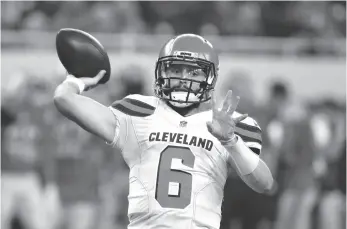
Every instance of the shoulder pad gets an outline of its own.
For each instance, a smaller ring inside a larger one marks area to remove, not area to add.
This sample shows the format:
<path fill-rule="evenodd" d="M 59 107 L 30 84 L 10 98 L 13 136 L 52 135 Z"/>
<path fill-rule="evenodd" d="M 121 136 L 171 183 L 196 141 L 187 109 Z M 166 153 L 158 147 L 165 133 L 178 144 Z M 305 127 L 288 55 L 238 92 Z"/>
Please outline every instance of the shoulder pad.
<path fill-rule="evenodd" d="M 156 108 L 157 104 L 157 98 L 152 96 L 146 96 L 136 94 L 127 96 L 121 100 L 116 101 L 112 103 L 111 107 L 114 109 L 118 110 L 121 112 L 131 116 L 140 117 L 145 117 L 153 114 Z"/>

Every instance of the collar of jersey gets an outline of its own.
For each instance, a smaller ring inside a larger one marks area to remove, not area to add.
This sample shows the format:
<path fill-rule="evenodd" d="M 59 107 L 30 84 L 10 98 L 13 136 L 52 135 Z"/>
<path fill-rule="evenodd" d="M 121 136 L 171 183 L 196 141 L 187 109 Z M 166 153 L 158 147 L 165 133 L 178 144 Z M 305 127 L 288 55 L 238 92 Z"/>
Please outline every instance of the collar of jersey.
<path fill-rule="evenodd" d="M 188 124 L 199 125 L 206 125 L 206 122 L 212 120 L 212 110 L 208 110 L 204 111 L 188 116 L 183 116 L 178 113 L 165 103 L 165 101 L 160 101 L 161 106 L 160 106 L 165 112 L 165 118 L 176 125 L 180 125 L 178 124 L 182 121 L 186 121 Z"/>

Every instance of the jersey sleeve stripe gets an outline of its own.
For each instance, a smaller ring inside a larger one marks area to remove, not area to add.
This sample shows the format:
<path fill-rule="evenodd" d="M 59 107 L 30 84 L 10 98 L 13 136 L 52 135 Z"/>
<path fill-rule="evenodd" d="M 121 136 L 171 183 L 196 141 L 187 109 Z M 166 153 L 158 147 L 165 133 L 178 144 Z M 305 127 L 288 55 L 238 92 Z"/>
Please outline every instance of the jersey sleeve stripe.
<path fill-rule="evenodd" d="M 138 100 L 129 98 L 124 98 L 123 100 L 129 103 L 138 107 L 139 107 L 150 110 L 154 111 L 155 109 L 156 108 L 148 104 Z"/>
<path fill-rule="evenodd" d="M 256 142 L 245 142 L 245 143 L 248 147 L 253 148 L 251 147 L 261 149 L 262 148 L 261 144 L 260 144 Z"/>
<path fill-rule="evenodd" d="M 121 100 L 120 104 L 121 103 L 124 107 L 128 107 L 127 108 L 140 113 L 148 114 L 152 114 L 154 113 L 154 109 L 152 110 L 153 109 L 148 109 L 144 107 L 138 106 L 135 104 L 131 103 L 126 100 Z"/>
<path fill-rule="evenodd" d="M 260 155 L 261 151 L 261 145 L 259 143 L 253 142 L 245 142 L 246 146 L 250 148 L 252 151 L 258 155 Z"/>
<path fill-rule="evenodd" d="M 255 154 L 260 155 L 261 151 L 261 144 L 257 143 L 259 142 L 244 141 L 245 145 L 252 150 Z M 242 136 L 237 135 L 240 137 Z M 245 139 L 243 138 L 242 138 L 243 140 Z"/>
<path fill-rule="evenodd" d="M 237 132 L 234 133 L 241 137 L 244 142 L 256 142 L 260 144 L 262 143 L 261 135 L 259 135 L 259 138 L 253 138 L 246 135 L 243 135 Z"/>
<path fill-rule="evenodd" d="M 145 117 L 150 115 L 154 113 L 154 110 L 150 110 L 138 107 L 131 104 L 123 100 L 119 101 L 118 101 L 112 104 L 112 108 L 119 110 L 121 112 L 131 116 L 140 117 Z"/>
<path fill-rule="evenodd" d="M 242 129 L 238 127 L 236 127 L 235 133 L 243 136 L 247 136 L 249 138 L 259 140 L 261 143 L 262 138 L 261 137 L 261 132 L 253 132 L 243 129 Z"/>
<path fill-rule="evenodd" d="M 255 154 L 260 155 L 261 150 L 259 148 L 249 147 Z"/>
<path fill-rule="evenodd" d="M 240 122 L 238 123 L 237 123 L 236 127 L 238 127 L 238 128 L 253 132 L 261 133 L 261 129 L 259 127 L 252 125 L 247 124 Z"/>

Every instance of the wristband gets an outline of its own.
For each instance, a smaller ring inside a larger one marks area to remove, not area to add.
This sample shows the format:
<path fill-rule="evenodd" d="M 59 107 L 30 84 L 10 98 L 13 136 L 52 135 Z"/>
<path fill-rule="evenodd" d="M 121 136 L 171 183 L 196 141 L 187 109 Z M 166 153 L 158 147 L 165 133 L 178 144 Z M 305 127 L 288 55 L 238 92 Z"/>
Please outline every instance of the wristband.
<path fill-rule="evenodd" d="M 73 77 L 69 77 L 63 82 L 71 83 L 75 84 L 78 88 L 79 90 L 79 94 L 80 94 L 84 91 L 86 86 L 83 81 L 77 78 Z"/>
<path fill-rule="evenodd" d="M 220 140 L 221 144 L 224 146 L 234 146 L 237 142 L 238 139 L 236 135 L 234 134 L 230 139 L 226 140 Z"/>

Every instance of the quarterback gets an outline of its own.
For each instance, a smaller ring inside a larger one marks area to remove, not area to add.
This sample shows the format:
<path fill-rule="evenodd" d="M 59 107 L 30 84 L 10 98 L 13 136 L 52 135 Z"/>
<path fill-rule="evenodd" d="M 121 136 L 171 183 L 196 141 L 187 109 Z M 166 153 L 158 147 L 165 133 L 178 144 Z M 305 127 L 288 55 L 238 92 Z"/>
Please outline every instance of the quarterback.
<path fill-rule="evenodd" d="M 156 63 L 155 74 L 154 96 L 130 95 L 121 100 L 115 102 L 110 106 L 105 106 L 81 94 L 84 91 L 89 90 L 96 86 L 106 71 L 102 71 L 93 78 L 76 78 L 71 75 L 55 89 L 54 102 L 58 110 L 68 118 L 89 132 L 105 140 L 107 144 L 120 150 L 130 170 L 129 179 L 128 211 L 129 229 L 162 228 L 194 229 L 199 228 L 219 228 L 221 217 L 221 206 L 223 198 L 223 190 L 230 168 L 234 169 L 246 184 L 257 192 L 264 193 L 272 187 L 273 181 L 272 175 L 265 163 L 259 157 L 261 150 L 261 130 L 254 119 L 245 114 L 240 114 L 236 110 L 240 98 L 229 91 L 222 102 L 218 103 L 214 100 L 213 91 L 218 77 L 219 61 L 211 43 L 202 37 L 194 34 L 183 34 L 170 39 L 162 48 Z"/>

